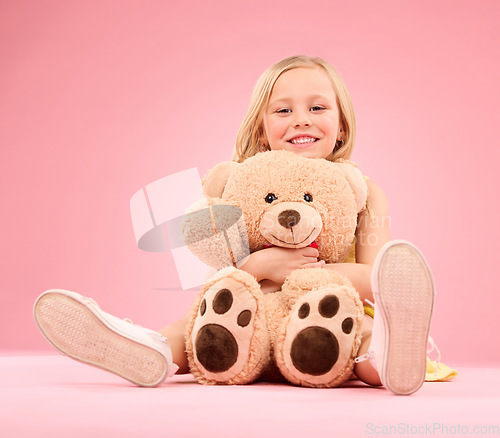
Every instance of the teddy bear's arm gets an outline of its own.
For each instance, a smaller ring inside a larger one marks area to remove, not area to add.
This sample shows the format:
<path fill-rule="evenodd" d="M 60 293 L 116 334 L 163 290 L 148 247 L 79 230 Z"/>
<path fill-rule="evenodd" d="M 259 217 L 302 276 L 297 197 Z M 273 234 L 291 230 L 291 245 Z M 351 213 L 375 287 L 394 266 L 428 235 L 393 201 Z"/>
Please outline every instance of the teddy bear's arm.
<path fill-rule="evenodd" d="M 183 233 L 185 243 L 192 253 L 206 264 L 217 269 L 229 266 L 233 266 L 240 260 L 249 255 L 249 249 L 245 223 L 241 209 L 221 199 L 224 189 L 232 171 L 239 165 L 235 162 L 224 162 L 218 164 L 207 173 L 202 182 L 204 192 L 207 197 L 192 206 L 184 218 Z"/>
<path fill-rule="evenodd" d="M 207 265 L 217 269 L 232 266 L 249 255 L 249 248 L 245 222 L 241 209 L 217 198 L 208 198 L 198 204 L 184 216 L 182 231 L 185 244 L 191 252 Z"/>

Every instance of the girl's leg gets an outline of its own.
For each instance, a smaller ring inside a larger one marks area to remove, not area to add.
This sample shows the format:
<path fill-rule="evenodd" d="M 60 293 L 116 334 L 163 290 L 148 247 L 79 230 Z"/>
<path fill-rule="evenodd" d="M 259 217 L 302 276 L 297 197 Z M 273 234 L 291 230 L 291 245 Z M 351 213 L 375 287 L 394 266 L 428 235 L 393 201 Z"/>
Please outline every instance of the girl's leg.
<path fill-rule="evenodd" d="M 378 372 L 372 365 L 371 361 L 365 359 L 365 361 L 357 363 L 354 368 L 354 372 L 360 380 L 370 385 L 377 386 L 382 385 Z M 371 337 L 371 333 L 373 325 L 373 319 L 365 314 L 364 316 L 362 338 L 360 347 L 358 353 L 358 357 L 368 352 L 368 348 L 370 345 Z"/>
<path fill-rule="evenodd" d="M 186 374 L 190 373 L 185 346 L 185 332 L 188 319 L 188 315 L 170 324 L 159 331 L 161 335 L 167 338 L 172 352 L 173 361 L 179 368 L 176 374 Z"/>

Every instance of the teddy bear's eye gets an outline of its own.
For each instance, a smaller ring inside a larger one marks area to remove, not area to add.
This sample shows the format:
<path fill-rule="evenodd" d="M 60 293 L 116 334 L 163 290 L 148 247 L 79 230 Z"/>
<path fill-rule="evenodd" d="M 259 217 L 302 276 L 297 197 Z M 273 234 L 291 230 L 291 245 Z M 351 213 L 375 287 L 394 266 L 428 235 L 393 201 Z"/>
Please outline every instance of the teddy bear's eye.
<path fill-rule="evenodd" d="M 306 193 L 304 196 L 304 200 L 307 202 L 312 202 L 313 198 L 312 197 L 309 193 Z"/>
<path fill-rule="evenodd" d="M 270 193 L 266 195 L 265 200 L 267 203 L 271 203 L 275 200 L 277 199 L 277 198 L 274 193 Z"/>

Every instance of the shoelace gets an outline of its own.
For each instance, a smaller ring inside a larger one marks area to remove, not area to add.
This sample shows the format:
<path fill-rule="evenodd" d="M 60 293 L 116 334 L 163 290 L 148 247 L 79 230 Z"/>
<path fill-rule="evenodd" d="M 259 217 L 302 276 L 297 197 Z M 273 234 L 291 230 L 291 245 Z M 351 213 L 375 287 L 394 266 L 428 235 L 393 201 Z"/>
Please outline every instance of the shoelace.
<path fill-rule="evenodd" d="M 145 329 L 152 331 L 150 332 L 156 335 L 157 334 L 163 342 L 167 343 L 168 339 L 162 335 L 158 332 L 154 331 L 155 330 Z M 122 320 L 138 327 L 144 328 L 144 327 L 137 324 L 134 324 L 132 320 L 129 318 L 125 318 Z"/>
<path fill-rule="evenodd" d="M 426 350 L 429 355 L 432 351 L 436 350 L 436 352 L 437 356 L 435 369 L 434 374 L 436 377 L 441 361 L 441 355 L 440 351 L 436 345 L 435 342 L 432 337 L 428 336 L 428 344 L 430 344 L 431 348 Z"/>
<path fill-rule="evenodd" d="M 89 297 L 84 297 L 83 300 L 86 304 L 91 304 L 99 308 L 100 310 L 100 307 L 97 303 L 96 301 Z M 151 332 L 159 335 L 161 340 L 166 343 L 168 343 L 168 339 L 159 333 L 152 330 L 151 331 Z M 129 318 L 124 318 L 123 321 L 142 328 L 145 328 L 137 324 L 134 324 L 132 320 Z"/>
<path fill-rule="evenodd" d="M 355 358 L 355 363 L 359 363 L 367 360 L 374 357 L 372 353 L 371 355 L 371 352 L 368 352 L 364 354 Z"/>
<path fill-rule="evenodd" d="M 172 362 L 170 362 L 168 368 L 168 377 L 172 377 L 177 371 L 179 368 L 179 366 Z M 83 299 L 84 303 L 93 305 L 100 309 L 100 307 L 97 303 L 96 301 L 91 298 L 87 297 L 83 297 Z M 168 343 L 168 338 L 164 337 L 161 333 L 151 330 L 150 331 L 155 334 L 159 336 L 162 342 L 166 343 L 169 347 L 170 349 L 170 345 Z M 129 318 L 123 318 L 123 321 L 139 327 L 143 328 L 145 328 L 137 324 L 134 324 L 132 320 Z M 148 330 L 150 329 L 145 329 Z"/>
<path fill-rule="evenodd" d="M 435 350 L 437 355 L 436 364 L 434 374 L 436 377 L 441 361 L 441 355 L 440 351 L 436 345 L 435 342 L 430 335 L 428 338 L 428 344 L 430 344 L 430 348 L 427 349 L 427 354 L 431 353 Z M 369 351 L 362 355 L 355 358 L 355 363 L 363 362 L 369 359 L 373 359 L 375 357 L 373 351 Z M 365 298 L 365 302 L 372 306 L 375 310 L 375 304 L 369 300 Z"/>
<path fill-rule="evenodd" d="M 99 308 L 100 310 L 100 306 L 97 303 L 96 301 L 91 298 L 87 297 L 82 297 L 82 301 L 86 304 L 91 304 Z"/>
<path fill-rule="evenodd" d="M 374 359 L 374 354 L 372 351 L 368 351 L 368 352 L 362 355 L 355 358 L 355 363 L 359 363 L 370 359 Z M 370 305 L 374 308 L 375 308 L 375 305 L 370 300 L 366 299 L 364 301 Z"/>

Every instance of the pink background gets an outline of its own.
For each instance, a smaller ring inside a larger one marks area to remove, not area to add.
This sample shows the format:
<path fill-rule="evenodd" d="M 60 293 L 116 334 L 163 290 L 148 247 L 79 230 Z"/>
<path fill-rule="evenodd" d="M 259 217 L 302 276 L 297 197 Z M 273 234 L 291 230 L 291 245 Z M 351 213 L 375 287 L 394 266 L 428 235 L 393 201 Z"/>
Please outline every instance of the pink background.
<path fill-rule="evenodd" d="M 143 186 L 170 173 L 197 166 L 202 174 L 219 161 L 230 159 L 236 133 L 246 110 L 254 83 L 265 68 L 283 57 L 300 53 L 324 57 L 337 67 L 350 89 L 358 118 L 358 139 L 354 157 L 363 171 L 386 190 L 391 210 L 393 237 L 411 240 L 421 248 L 433 269 L 438 292 L 432 332 L 447 364 L 500 364 L 500 350 L 494 346 L 499 328 L 498 247 L 498 113 L 500 68 L 497 60 L 499 8 L 497 1 L 316 1 L 239 1 L 235 2 L 99 1 L 0 1 L 0 117 L 2 230 L 1 263 L 0 349 L 4 351 L 35 350 L 52 351 L 35 327 L 31 312 L 35 297 L 48 288 L 66 288 L 94 297 L 106 311 L 156 329 L 183 315 L 197 291 L 181 291 L 171 254 L 144 253 L 136 247 L 129 212 L 129 198 Z"/>

